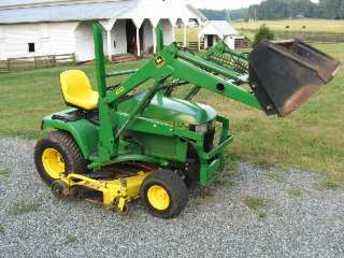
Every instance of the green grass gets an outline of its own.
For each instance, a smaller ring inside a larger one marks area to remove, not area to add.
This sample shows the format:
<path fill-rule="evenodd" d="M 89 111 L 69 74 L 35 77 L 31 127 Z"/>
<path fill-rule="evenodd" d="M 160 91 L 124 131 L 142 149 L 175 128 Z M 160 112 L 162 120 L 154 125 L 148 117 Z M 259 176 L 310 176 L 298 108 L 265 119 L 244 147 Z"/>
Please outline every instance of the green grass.
<path fill-rule="evenodd" d="M 277 172 L 273 171 L 270 172 L 265 175 L 269 178 L 269 179 L 278 183 L 283 183 L 283 178 L 281 174 Z"/>
<path fill-rule="evenodd" d="M 303 189 L 295 188 L 291 188 L 287 190 L 287 194 L 291 197 L 296 199 L 301 198 L 303 197 L 304 193 L 302 190 Z"/>
<path fill-rule="evenodd" d="M 1 177 L 4 178 L 8 178 L 10 175 L 10 173 L 9 169 L 5 168 L 1 168 L 0 166 L 0 179 Z"/>
<path fill-rule="evenodd" d="M 275 20 L 251 22 L 232 22 L 233 26 L 243 35 L 247 37 L 251 40 L 253 40 L 255 33 L 261 25 L 266 24 L 269 28 L 275 32 L 280 34 L 286 32 L 298 32 L 313 33 L 317 34 L 321 33 L 326 34 L 344 34 L 344 21 L 340 20 L 334 20 L 312 19 L 297 19 L 293 20 Z M 187 42 L 198 42 L 198 36 L 199 28 L 187 28 Z M 179 42 L 183 42 L 184 35 L 183 28 L 176 28 L 176 40 Z"/>
<path fill-rule="evenodd" d="M 66 236 L 66 239 L 64 244 L 69 245 L 67 244 L 71 244 L 77 242 L 77 237 L 71 234 L 70 234 Z"/>
<path fill-rule="evenodd" d="M 260 26 L 267 25 L 274 33 L 276 39 L 281 39 L 298 38 L 302 38 L 307 41 L 312 42 L 343 42 L 344 28 L 344 21 L 340 20 L 309 19 L 296 19 L 294 20 L 267 20 L 252 22 L 234 22 L 233 25 L 240 33 L 248 38 L 252 41 L 254 37 Z"/>
<path fill-rule="evenodd" d="M 245 196 L 247 197 L 243 198 L 243 203 L 251 210 L 260 218 L 262 218 L 266 217 L 266 212 L 265 214 L 264 209 L 266 206 L 268 201 L 265 199 L 257 197 L 251 196 Z"/>
<path fill-rule="evenodd" d="M 227 155 L 236 159 L 263 166 L 277 166 L 285 168 L 291 167 L 323 172 L 333 180 L 339 182 L 344 182 L 344 139 L 343 135 L 344 121 L 344 109 L 343 105 L 344 93 L 344 71 L 342 67 L 335 79 L 327 86 L 322 88 L 316 96 L 298 111 L 287 118 L 281 119 L 273 117 L 266 117 L 263 113 L 217 95 L 202 90 L 195 100 L 214 106 L 218 111 L 231 119 L 232 132 L 235 136 L 235 141 L 227 150 Z M 46 69 L 16 73 L 0 74 L 0 136 L 20 136 L 26 138 L 35 138 L 39 135 L 41 118 L 45 115 L 66 108 L 59 91 L 58 77 L 60 72 L 73 67 L 59 67 L 61 68 Z M 320 44 L 316 46 L 344 62 L 344 43 L 340 44 Z M 110 69 L 127 69 L 139 67 L 144 61 L 123 64 L 111 65 Z M 85 65 L 75 68 L 84 70 L 90 77 L 94 85 L 93 65 Z"/>
<path fill-rule="evenodd" d="M 41 206 L 41 203 L 36 201 L 28 200 L 21 200 L 16 202 L 10 207 L 9 212 L 9 214 L 12 215 L 17 216 L 29 213 L 38 211 Z"/>
<path fill-rule="evenodd" d="M 312 19 L 296 19 L 292 20 L 276 20 L 249 22 L 237 22 L 233 23 L 234 27 L 239 30 L 257 30 L 261 25 L 266 24 L 270 28 L 275 31 L 298 31 L 315 32 L 338 33 L 344 33 L 344 21 L 340 20 L 334 20 Z M 289 26 L 289 28 L 286 27 Z"/>
<path fill-rule="evenodd" d="M 0 135 L 9 136 L 22 136 L 26 138 L 35 138 L 39 136 L 40 121 L 42 116 L 65 108 L 65 105 L 61 96 L 59 88 L 59 74 L 64 71 L 70 69 L 80 69 L 86 72 L 95 86 L 94 65 L 84 65 L 79 67 L 63 67 L 5 74 L 0 74 L 0 126 Z M 108 68 L 112 70 L 117 68 L 124 69 L 138 68 L 143 61 L 116 65 L 112 65 Z"/>
<path fill-rule="evenodd" d="M 340 185 L 336 177 L 332 176 L 328 176 L 328 177 L 320 182 L 320 186 L 323 188 L 328 189 L 332 189 L 334 190 L 341 186 Z"/>
<path fill-rule="evenodd" d="M 4 234 L 6 230 L 5 231 L 5 226 L 1 224 L 0 225 L 0 234 Z"/>

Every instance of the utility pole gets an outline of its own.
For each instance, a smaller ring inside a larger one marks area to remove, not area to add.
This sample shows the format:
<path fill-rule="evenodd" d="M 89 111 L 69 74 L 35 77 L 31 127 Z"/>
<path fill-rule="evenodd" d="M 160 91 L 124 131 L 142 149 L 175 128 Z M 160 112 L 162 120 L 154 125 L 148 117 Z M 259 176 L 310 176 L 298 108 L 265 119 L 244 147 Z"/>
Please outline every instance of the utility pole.
<path fill-rule="evenodd" d="M 228 22 L 232 22 L 231 21 L 230 9 L 226 9 L 227 17 Z"/>

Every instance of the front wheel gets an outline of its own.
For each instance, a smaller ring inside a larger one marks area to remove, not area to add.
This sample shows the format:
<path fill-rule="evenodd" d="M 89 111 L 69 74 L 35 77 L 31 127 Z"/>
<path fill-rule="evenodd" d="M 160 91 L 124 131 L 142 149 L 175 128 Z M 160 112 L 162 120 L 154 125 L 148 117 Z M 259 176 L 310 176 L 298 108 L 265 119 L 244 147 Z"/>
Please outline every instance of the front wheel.
<path fill-rule="evenodd" d="M 186 186 L 182 178 L 177 174 L 170 170 L 161 169 L 153 173 L 145 179 L 141 187 L 140 193 L 142 201 L 149 212 L 154 216 L 167 219 L 173 218 L 178 216 L 182 212 L 186 205 L 188 201 L 188 191 Z"/>
<path fill-rule="evenodd" d="M 52 185 L 53 182 L 60 179 L 62 175 L 66 175 L 70 173 L 83 173 L 87 171 L 87 163 L 80 152 L 79 148 L 72 138 L 68 133 L 61 131 L 53 131 L 48 133 L 48 136 L 38 141 L 35 147 L 34 157 L 36 168 L 43 181 L 49 185 Z"/>

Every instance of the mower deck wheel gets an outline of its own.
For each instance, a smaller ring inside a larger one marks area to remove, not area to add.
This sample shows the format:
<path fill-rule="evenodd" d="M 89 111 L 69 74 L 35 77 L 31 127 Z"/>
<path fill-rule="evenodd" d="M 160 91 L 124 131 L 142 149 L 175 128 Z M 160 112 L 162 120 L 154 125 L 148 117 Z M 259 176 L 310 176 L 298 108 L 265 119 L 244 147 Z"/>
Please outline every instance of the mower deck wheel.
<path fill-rule="evenodd" d="M 56 198 L 62 200 L 67 199 L 70 194 L 69 188 L 68 187 L 63 181 L 57 180 L 51 184 L 51 189 Z"/>
<path fill-rule="evenodd" d="M 149 176 L 145 179 L 141 187 L 140 191 L 141 199 L 149 212 L 154 216 L 167 219 L 177 217 L 182 211 L 185 207 L 188 201 L 188 191 L 186 186 L 182 178 L 176 173 L 170 170 L 160 169 Z"/>

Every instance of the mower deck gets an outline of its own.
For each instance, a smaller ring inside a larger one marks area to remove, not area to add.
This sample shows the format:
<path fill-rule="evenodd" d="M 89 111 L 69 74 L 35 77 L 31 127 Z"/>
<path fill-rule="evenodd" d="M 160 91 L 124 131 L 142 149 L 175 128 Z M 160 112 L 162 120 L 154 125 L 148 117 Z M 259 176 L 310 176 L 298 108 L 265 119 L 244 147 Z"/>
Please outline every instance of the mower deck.
<path fill-rule="evenodd" d="M 99 202 L 103 204 L 106 209 L 114 209 L 121 213 L 128 213 L 128 203 L 138 198 L 139 198 L 140 188 L 144 180 L 151 172 L 138 171 L 136 175 L 110 180 L 99 180 L 76 173 L 72 173 L 66 176 L 63 176 L 52 184 L 52 191 L 58 198 L 63 199 L 70 197 L 84 198 L 94 202 Z"/>

